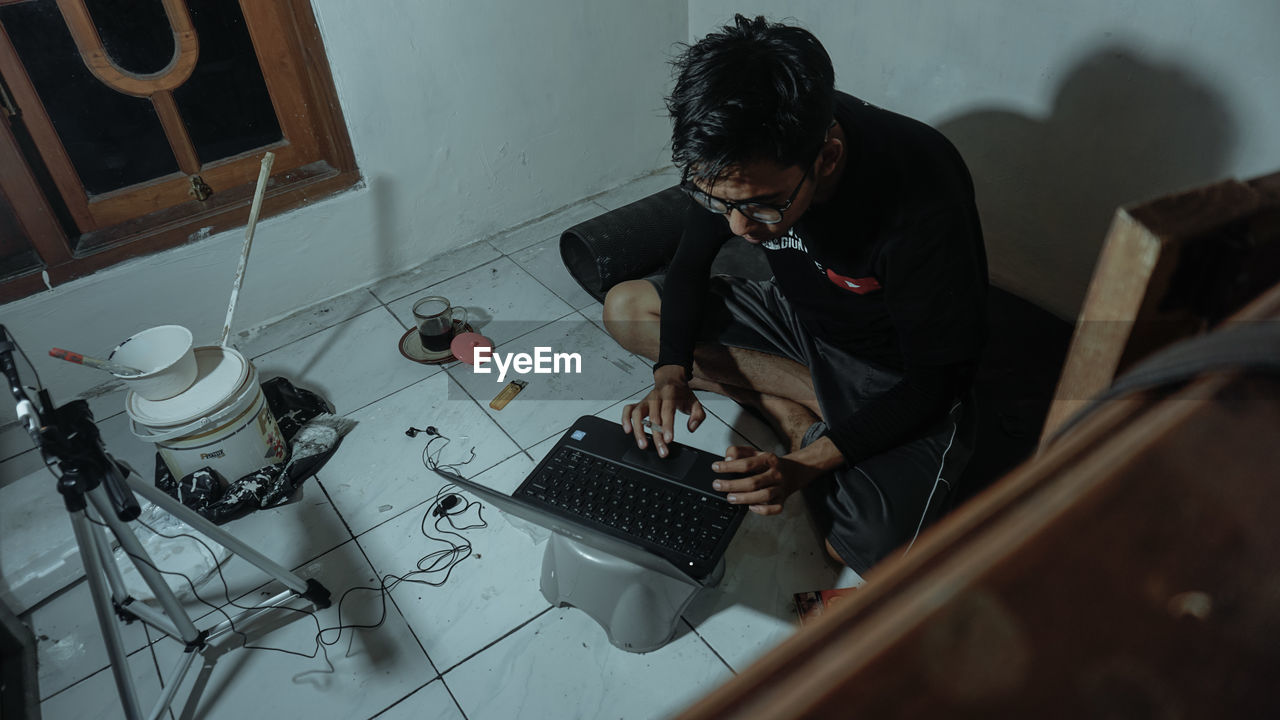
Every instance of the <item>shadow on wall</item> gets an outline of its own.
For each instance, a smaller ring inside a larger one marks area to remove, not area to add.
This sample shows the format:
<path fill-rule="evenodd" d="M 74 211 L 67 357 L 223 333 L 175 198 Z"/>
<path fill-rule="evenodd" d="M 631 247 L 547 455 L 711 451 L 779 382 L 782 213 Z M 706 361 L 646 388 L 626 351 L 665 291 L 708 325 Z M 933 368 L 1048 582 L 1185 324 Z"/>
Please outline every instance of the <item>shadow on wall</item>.
<path fill-rule="evenodd" d="M 1057 93 L 1051 115 L 1042 120 L 1003 110 L 977 110 L 936 125 L 961 151 L 974 177 L 993 281 L 1065 318 L 1075 319 L 1108 228 L 1117 207 L 1222 178 L 1235 140 L 1235 126 L 1222 97 L 1190 69 L 1140 59 L 1122 48 L 1110 47 L 1087 57 L 1069 72 Z"/>
<path fill-rule="evenodd" d="M 380 279 L 395 274 L 397 270 L 394 255 L 396 240 L 393 219 L 397 210 L 396 189 L 392 180 L 385 175 L 375 175 L 368 179 L 370 195 L 373 201 L 372 236 L 372 248 L 376 256 L 375 277 Z"/>

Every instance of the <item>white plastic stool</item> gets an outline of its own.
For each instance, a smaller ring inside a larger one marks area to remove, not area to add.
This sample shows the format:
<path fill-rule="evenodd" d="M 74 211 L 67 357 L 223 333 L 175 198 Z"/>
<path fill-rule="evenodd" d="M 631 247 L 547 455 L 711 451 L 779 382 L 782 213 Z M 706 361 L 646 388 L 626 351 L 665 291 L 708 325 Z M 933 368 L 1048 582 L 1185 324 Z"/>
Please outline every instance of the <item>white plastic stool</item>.
<path fill-rule="evenodd" d="M 547 601 L 556 606 L 573 606 L 585 612 L 602 627 L 613 645 L 629 652 L 642 653 L 659 649 L 673 638 L 682 613 L 702 588 L 717 586 L 724 574 L 725 563 L 722 557 L 706 583 L 700 584 L 686 576 L 676 577 L 676 570 L 669 574 L 641 566 L 583 544 L 553 531 L 545 549 L 540 589 Z"/>

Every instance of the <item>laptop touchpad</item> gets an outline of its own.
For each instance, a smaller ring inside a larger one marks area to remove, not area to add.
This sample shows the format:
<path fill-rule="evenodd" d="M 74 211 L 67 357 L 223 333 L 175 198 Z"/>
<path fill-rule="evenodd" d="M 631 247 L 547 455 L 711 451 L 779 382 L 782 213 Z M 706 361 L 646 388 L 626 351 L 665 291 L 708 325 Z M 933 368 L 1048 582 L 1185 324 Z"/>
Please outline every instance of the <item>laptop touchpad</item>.
<path fill-rule="evenodd" d="M 643 470 L 677 479 L 685 478 L 693 464 L 698 458 L 698 454 L 679 447 L 669 446 L 670 453 L 667 458 L 661 458 L 653 448 L 642 450 L 633 445 L 622 457 L 622 462 Z"/>

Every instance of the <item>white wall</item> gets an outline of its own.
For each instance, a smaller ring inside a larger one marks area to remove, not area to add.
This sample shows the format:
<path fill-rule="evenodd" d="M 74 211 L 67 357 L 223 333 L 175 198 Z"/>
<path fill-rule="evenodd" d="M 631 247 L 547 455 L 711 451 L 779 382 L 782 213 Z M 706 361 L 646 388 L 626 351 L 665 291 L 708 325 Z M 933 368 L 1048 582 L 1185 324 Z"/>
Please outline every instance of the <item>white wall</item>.
<path fill-rule="evenodd" d="M 1043 0 L 845 0 L 690 0 L 689 38 L 695 39 L 732 19 L 733 12 L 797 21 L 818 35 L 834 59 L 838 88 L 885 107 L 926 121 L 948 134 L 968 160 L 978 191 L 994 280 L 1066 318 L 1075 316 L 1115 207 L 1223 178 L 1245 179 L 1280 170 L 1280 42 L 1280 3 L 1275 0 L 1078 0 L 1068 3 Z"/>
<path fill-rule="evenodd" d="M 686 0 L 544 0 L 537 2 L 382 0 L 313 0 L 364 184 L 329 200 L 260 223 L 236 317 L 237 329 L 250 328 L 547 213 L 669 163 L 669 127 L 661 101 L 668 85 L 670 47 L 688 36 Z M 192 328 L 200 345 L 217 342 L 243 237 L 242 228 L 122 265 L 0 308 L 0 320 L 13 332 L 61 403 L 90 389 L 106 377 L 45 357 L 46 349 L 56 346 L 103 354 L 136 330 L 171 322 Z"/>

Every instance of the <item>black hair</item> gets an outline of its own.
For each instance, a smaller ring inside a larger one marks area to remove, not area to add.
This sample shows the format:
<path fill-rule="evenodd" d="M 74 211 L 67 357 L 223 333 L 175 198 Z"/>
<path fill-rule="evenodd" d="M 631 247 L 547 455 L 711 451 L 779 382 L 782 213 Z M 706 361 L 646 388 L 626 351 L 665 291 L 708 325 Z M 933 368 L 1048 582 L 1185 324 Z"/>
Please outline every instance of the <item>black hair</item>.
<path fill-rule="evenodd" d="M 815 159 L 834 114 L 834 73 L 830 57 L 816 37 L 803 28 L 768 22 L 762 16 L 750 20 L 739 13 L 731 24 L 685 48 L 672 62 L 676 77 L 675 87 L 665 102 L 673 122 L 672 153 L 675 165 L 699 178 L 712 182 L 717 181 L 729 166 L 770 159 L 782 166 L 806 165 Z"/>

